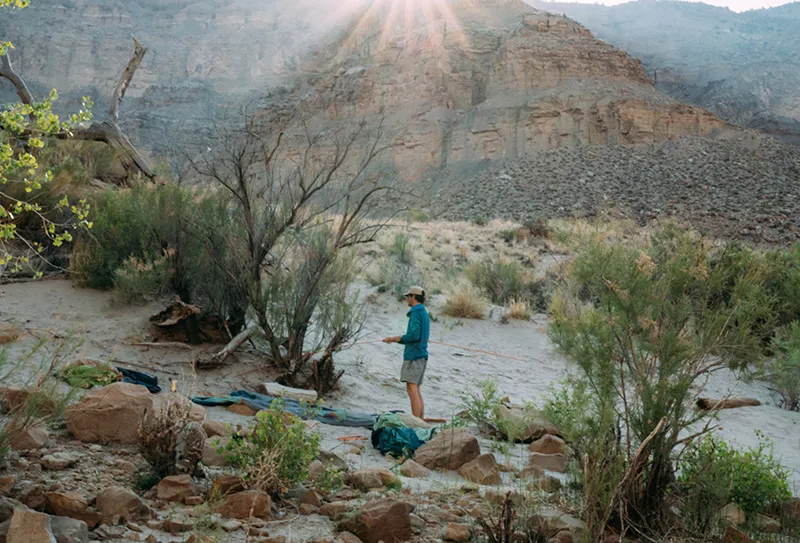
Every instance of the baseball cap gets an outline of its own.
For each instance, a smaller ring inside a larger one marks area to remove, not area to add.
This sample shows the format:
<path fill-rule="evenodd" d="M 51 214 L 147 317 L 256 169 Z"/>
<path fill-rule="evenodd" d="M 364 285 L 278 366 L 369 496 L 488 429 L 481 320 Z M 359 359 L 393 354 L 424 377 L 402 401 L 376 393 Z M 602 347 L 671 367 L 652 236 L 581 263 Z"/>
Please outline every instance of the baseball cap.
<path fill-rule="evenodd" d="M 419 296 L 424 295 L 424 290 L 422 287 L 416 286 L 410 286 L 405 294 L 405 296 L 413 295 L 417 295 Z"/>

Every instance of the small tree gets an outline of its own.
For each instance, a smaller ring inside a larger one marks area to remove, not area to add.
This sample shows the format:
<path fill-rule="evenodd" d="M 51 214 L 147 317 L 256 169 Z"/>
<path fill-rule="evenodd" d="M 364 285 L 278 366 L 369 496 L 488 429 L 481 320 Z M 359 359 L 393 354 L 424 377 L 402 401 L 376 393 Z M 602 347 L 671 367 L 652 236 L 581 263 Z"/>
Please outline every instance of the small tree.
<path fill-rule="evenodd" d="M 228 254 L 222 259 L 209 247 L 214 264 L 221 266 L 234 281 L 248 304 L 240 308 L 242 318 L 249 311 L 255 322 L 216 357 L 219 361 L 256 331 L 263 336 L 269 356 L 284 373 L 282 381 L 294 386 L 310 386 L 323 393 L 334 387 L 340 375 L 333 369 L 332 355 L 360 332 L 363 313 L 347 288 L 355 273 L 349 248 L 372 240 L 386 222 L 366 222 L 365 217 L 376 196 L 391 189 L 391 175 L 377 167 L 377 159 L 383 151 L 381 125 L 372 133 L 366 123 L 313 135 L 310 128 L 301 122 L 302 132 L 295 135 L 291 148 L 301 150 L 291 154 L 283 129 L 295 116 L 266 118 L 244 111 L 242 126 L 235 129 L 217 124 L 213 147 L 192 162 L 195 171 L 230 194 L 233 215 L 240 219 L 240 233 L 230 237 Z"/>
<path fill-rule="evenodd" d="M 625 473 L 612 492 L 612 508 L 625 528 L 632 526 L 639 530 L 658 530 L 666 517 L 665 498 L 674 478 L 673 451 L 692 440 L 680 434 L 707 415 L 691 410 L 692 387 L 718 368 L 729 367 L 741 369 L 761 355 L 761 342 L 753 327 L 768 318 L 771 305 L 758 266 L 746 267 L 732 279 L 723 268 L 709 266 L 712 247 L 700 237 L 670 226 L 656 233 L 648 243 L 640 247 L 621 246 L 595 239 L 582 248 L 571 266 L 569 285 L 563 285 L 552 306 L 551 337 L 567 356 L 580 366 L 579 380 L 590 393 L 589 408 L 605 426 L 592 428 L 584 440 L 603 438 L 602 443 L 619 449 L 624 457 Z M 611 410 L 613 417 L 604 416 Z"/>

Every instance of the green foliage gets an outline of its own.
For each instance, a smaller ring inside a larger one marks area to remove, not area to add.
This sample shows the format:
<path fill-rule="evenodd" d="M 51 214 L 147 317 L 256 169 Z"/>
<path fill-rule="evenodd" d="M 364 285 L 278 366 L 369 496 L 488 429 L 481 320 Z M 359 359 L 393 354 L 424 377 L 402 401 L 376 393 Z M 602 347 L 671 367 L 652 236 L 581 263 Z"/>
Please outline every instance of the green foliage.
<path fill-rule="evenodd" d="M 468 279 L 485 293 L 494 304 L 504 305 L 513 299 L 527 299 L 529 294 L 528 286 L 522 266 L 519 262 L 488 258 L 470 264 L 466 271 Z"/>
<path fill-rule="evenodd" d="M 486 226 L 489 222 L 490 219 L 488 217 L 479 215 L 472 218 L 471 221 L 474 225 L 479 226 Z"/>
<path fill-rule="evenodd" d="M 496 410 L 501 404 L 501 399 L 498 395 L 497 381 L 493 379 L 474 381 L 474 388 L 459 391 L 457 395 L 459 401 L 457 408 L 459 411 L 459 418 L 476 423 L 481 424 L 492 423 L 496 421 Z"/>
<path fill-rule="evenodd" d="M 59 377 L 72 387 L 78 389 L 87 389 L 96 386 L 104 386 L 116 382 L 120 380 L 120 374 L 108 365 L 103 366 L 84 364 L 71 364 L 59 372 Z"/>
<path fill-rule="evenodd" d="M 796 411 L 800 410 L 800 322 L 795 321 L 780 331 L 774 341 L 774 350 L 775 356 L 774 360 L 766 365 L 766 375 L 782 397 L 782 406 L 787 409 Z"/>
<path fill-rule="evenodd" d="M 677 484 L 683 500 L 682 513 L 691 529 L 706 532 L 714 528 L 719 510 L 732 501 L 748 514 L 762 511 L 791 497 L 788 482 L 790 471 L 783 468 L 773 456 L 773 444 L 758 430 L 759 447 L 743 450 L 735 449 L 723 441 L 708 435 L 690 447 L 683 455 L 678 465 L 678 477 Z"/>
<path fill-rule="evenodd" d="M 133 488 L 140 492 L 146 492 L 159 483 L 162 478 L 157 475 L 150 469 L 136 471 Z"/>
<path fill-rule="evenodd" d="M 395 257 L 400 264 L 406 265 L 410 265 L 414 263 L 411 241 L 409 236 L 405 234 L 397 234 L 394 239 L 392 245 L 389 247 L 388 252 L 391 256 Z"/>
<path fill-rule="evenodd" d="M 517 240 L 518 234 L 517 229 L 513 228 L 509 229 L 505 229 L 501 230 L 499 234 L 501 238 L 505 243 L 510 244 Z"/>
<path fill-rule="evenodd" d="M 605 444 L 608 457 L 620 454 L 635 472 L 623 489 L 628 514 L 635 514 L 634 523 L 655 528 L 661 519 L 662 503 L 673 476 L 672 454 L 679 441 L 679 432 L 706 416 L 689 408 L 694 382 L 720 366 L 744 368 L 761 355 L 761 343 L 754 326 L 769 317 L 769 294 L 764 290 L 760 267 L 745 265 L 740 273 L 730 275 L 724 267 L 710 266 L 713 247 L 697 235 L 669 226 L 655 233 L 649 242 L 641 247 L 616 245 L 602 240 L 590 240 L 571 264 L 570 276 L 552 302 L 551 338 L 580 369 L 576 377 L 592 399 L 588 414 L 596 420 L 592 438 Z M 592 305 L 581 302 L 581 298 L 593 301 Z"/>
<path fill-rule="evenodd" d="M 315 458 L 319 450 L 320 435 L 309 431 L 301 419 L 284 412 L 280 402 L 274 402 L 271 408 L 257 413 L 255 426 L 245 439 L 232 439 L 223 451 L 227 459 L 235 466 L 243 470 L 246 482 L 252 488 L 263 490 L 277 496 L 281 495 L 295 484 L 304 481 L 308 478 L 308 467 Z"/>
<path fill-rule="evenodd" d="M 431 221 L 431 217 L 424 211 L 420 209 L 411 209 L 408 213 L 409 220 L 412 222 L 421 222 L 423 223 Z"/>
<path fill-rule="evenodd" d="M 336 467 L 332 461 L 331 461 L 317 477 L 314 481 L 314 487 L 319 491 L 325 494 L 331 494 L 336 492 L 344 486 L 345 482 L 344 475 L 340 469 Z"/>
<path fill-rule="evenodd" d="M 367 276 L 368 281 L 381 292 L 389 291 L 401 302 L 404 298 L 404 294 L 410 286 L 423 282 L 414 262 L 413 249 L 409 235 L 399 234 L 394 237 L 391 245 L 386 250 L 387 257 L 379 263 L 377 273 Z"/>

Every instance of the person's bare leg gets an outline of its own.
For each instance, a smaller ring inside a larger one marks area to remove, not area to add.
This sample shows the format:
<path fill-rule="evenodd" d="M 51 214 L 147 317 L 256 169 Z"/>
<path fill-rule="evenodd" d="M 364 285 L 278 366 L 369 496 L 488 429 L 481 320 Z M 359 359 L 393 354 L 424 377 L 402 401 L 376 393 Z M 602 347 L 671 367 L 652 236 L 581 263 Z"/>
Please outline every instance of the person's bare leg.
<path fill-rule="evenodd" d="M 419 385 L 411 383 L 407 383 L 407 390 L 411 403 L 412 415 L 421 419 L 424 417 L 424 402 L 421 394 Z"/>

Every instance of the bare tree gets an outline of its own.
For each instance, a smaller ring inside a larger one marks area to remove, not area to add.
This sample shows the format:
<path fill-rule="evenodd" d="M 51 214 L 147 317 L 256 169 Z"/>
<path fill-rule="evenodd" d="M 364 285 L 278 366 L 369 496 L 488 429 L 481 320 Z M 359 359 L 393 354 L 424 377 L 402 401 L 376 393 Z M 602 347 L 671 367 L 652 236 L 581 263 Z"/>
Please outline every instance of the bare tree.
<path fill-rule="evenodd" d="M 255 322 L 216 356 L 218 364 L 253 334 L 263 337 L 268 355 L 284 373 L 282 381 L 293 386 L 312 386 L 322 393 L 331 389 L 341 375 L 333 366 L 332 355 L 361 332 L 364 312 L 346 288 L 356 274 L 349 248 L 373 240 L 386 221 L 364 220 L 378 195 L 395 189 L 393 175 L 378 167 L 378 159 L 385 150 L 382 122 L 372 129 L 364 121 L 345 128 L 315 133 L 302 120 L 291 136 L 285 129 L 294 119 L 294 115 L 275 115 L 270 119 L 245 111 L 242 125 L 234 129 L 217 125 L 214 145 L 193 162 L 194 171 L 222 188 L 231 198 L 233 212 L 241 218 L 241 239 L 230 240 L 233 246 L 225 263 L 215 259 L 214 247 L 209 247 L 211 259 L 224 267 L 247 301 L 247 309 Z"/>
<path fill-rule="evenodd" d="M 94 122 L 86 128 L 75 128 L 69 131 L 59 132 L 51 136 L 63 139 L 68 137 L 75 139 L 104 142 L 116 149 L 123 150 L 126 168 L 132 169 L 151 179 L 156 175 L 148 163 L 135 148 L 119 127 L 118 116 L 118 110 L 133 77 L 147 50 L 144 46 L 134 38 L 134 52 L 128 64 L 122 74 L 119 82 L 110 100 L 110 106 L 105 119 L 101 122 Z M 18 95 L 23 104 L 32 106 L 36 102 L 24 81 L 15 71 L 8 54 L 0 56 L 0 77 L 5 78 L 13 84 Z"/>

